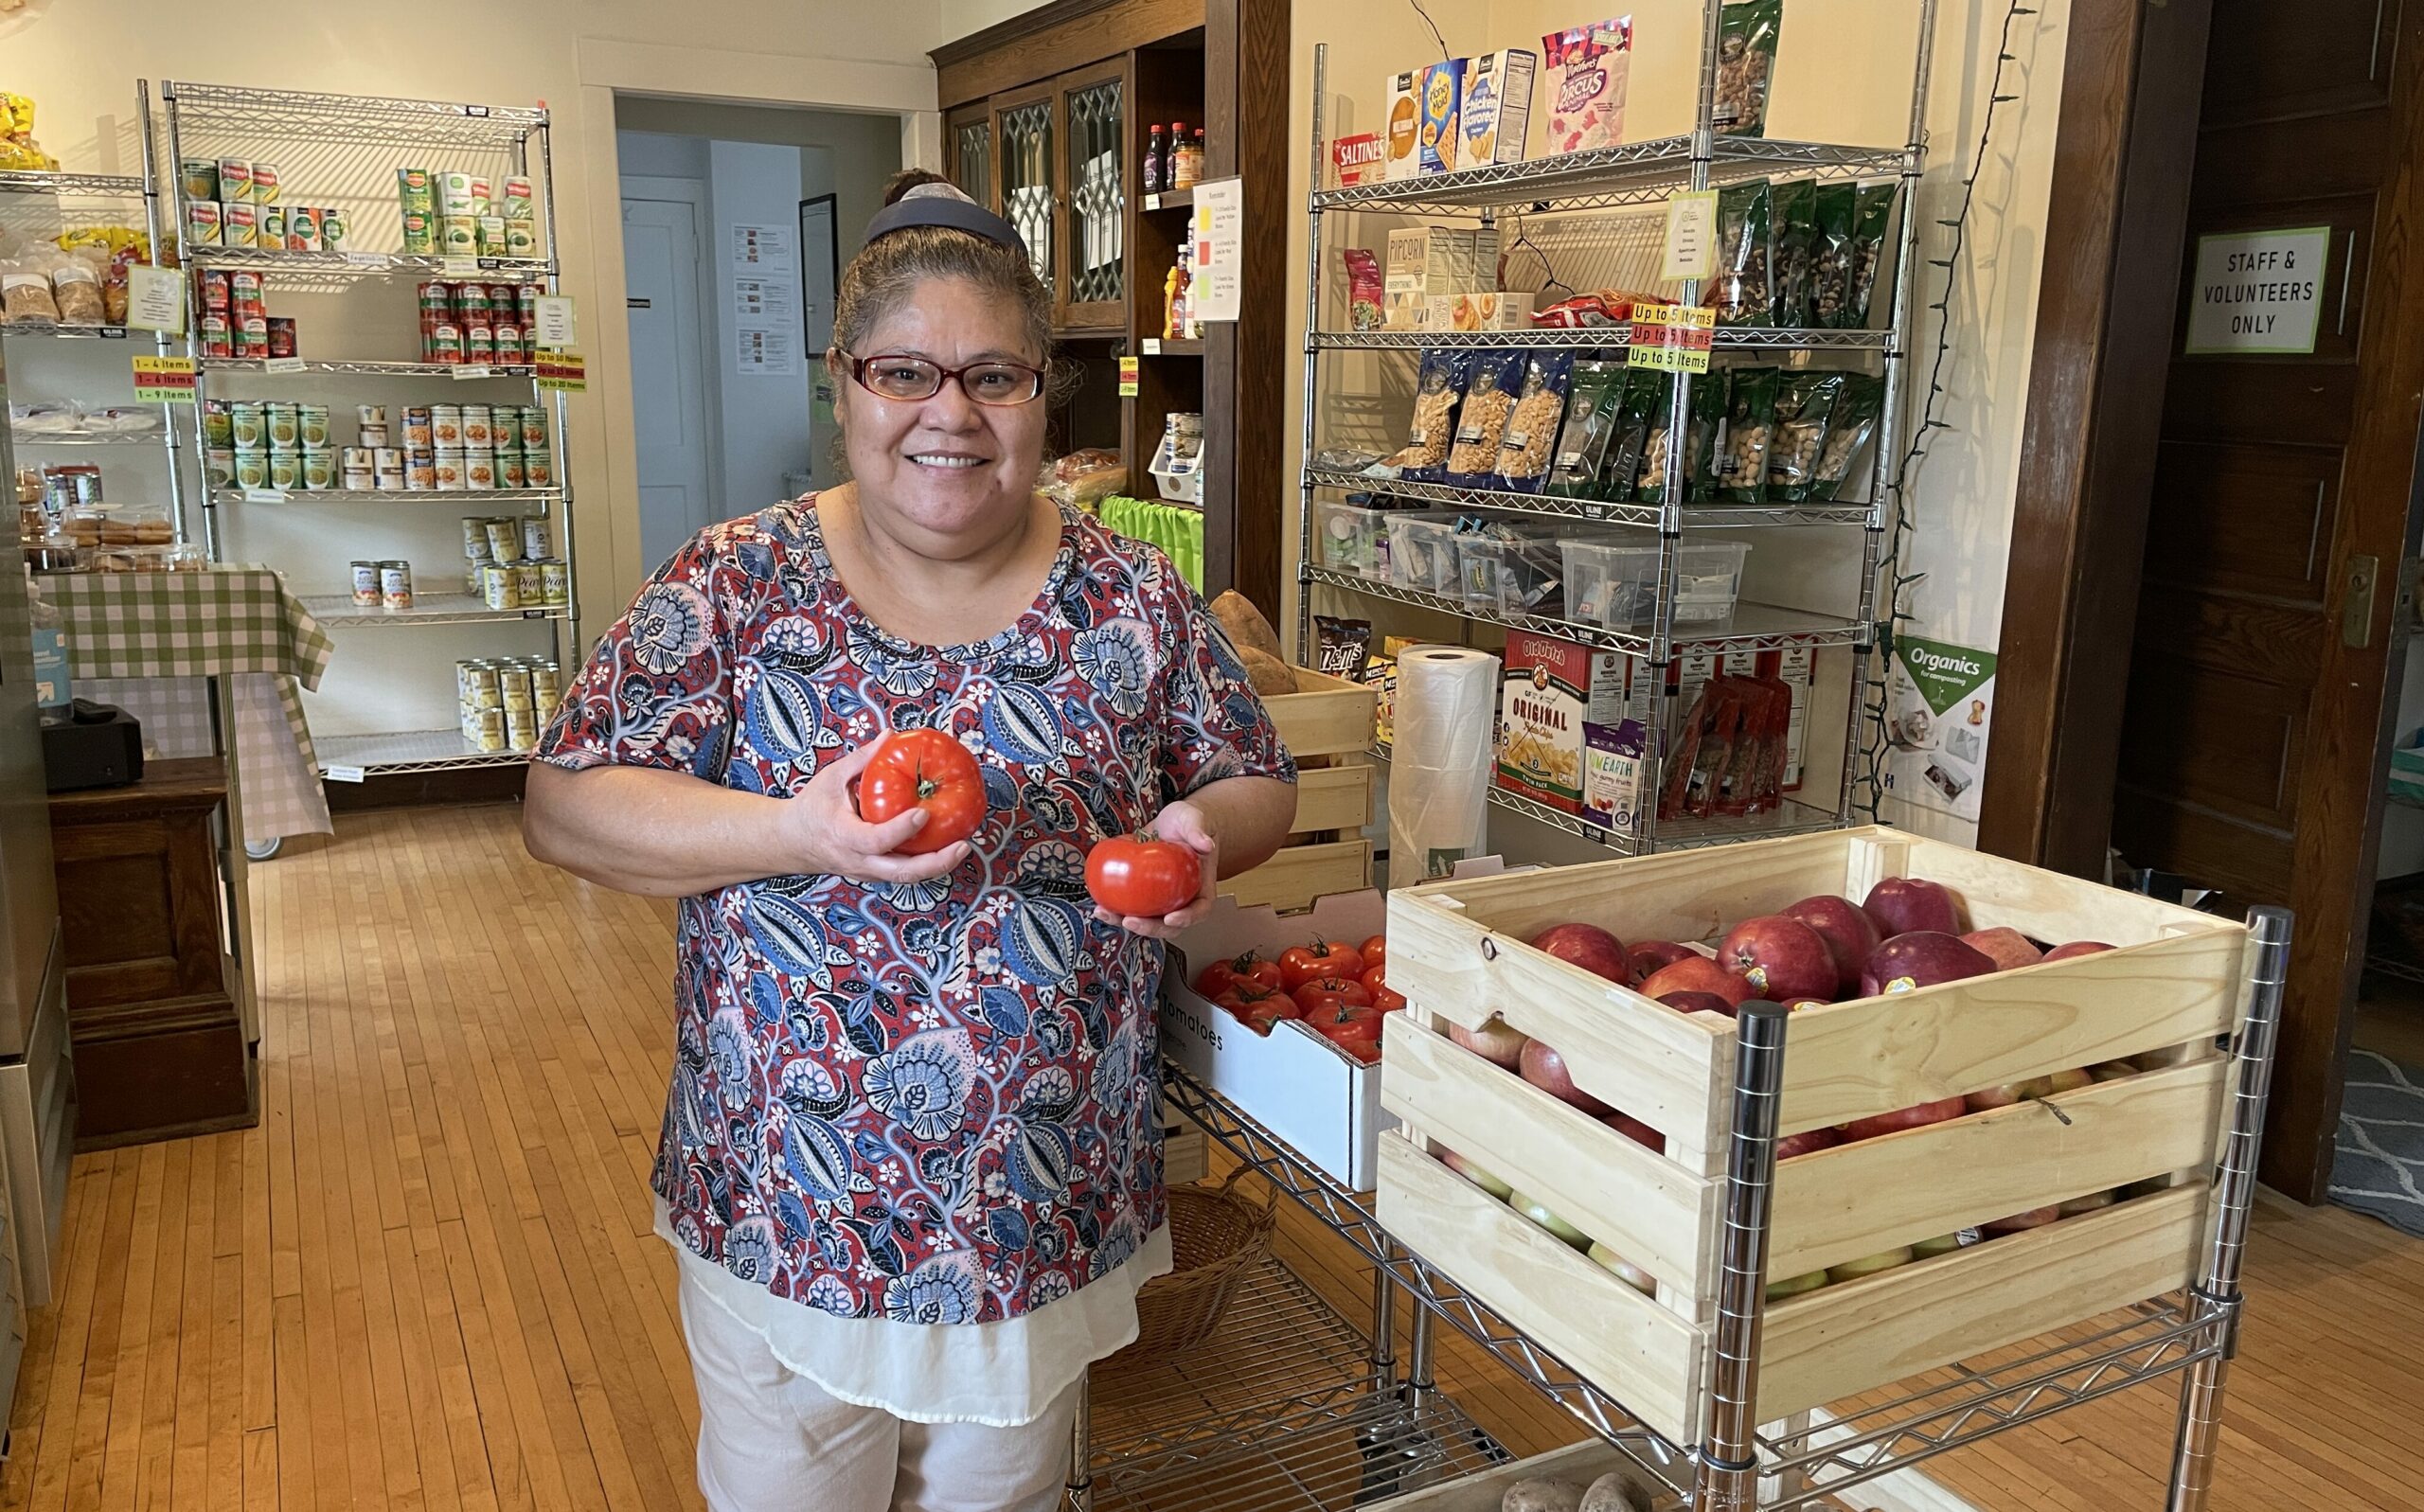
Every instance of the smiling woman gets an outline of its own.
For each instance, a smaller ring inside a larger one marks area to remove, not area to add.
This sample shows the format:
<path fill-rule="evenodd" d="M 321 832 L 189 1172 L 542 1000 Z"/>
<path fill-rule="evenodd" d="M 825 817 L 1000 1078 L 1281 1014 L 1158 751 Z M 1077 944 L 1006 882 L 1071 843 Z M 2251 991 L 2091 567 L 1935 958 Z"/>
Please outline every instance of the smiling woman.
<path fill-rule="evenodd" d="M 896 1477 L 954 1504 L 1039 1512 L 1057 1504 L 1083 1367 L 1135 1338 L 1135 1290 L 1171 1265 L 1151 1076 L 1161 938 L 1199 917 L 1218 879 L 1266 860 L 1293 815 L 1293 768 L 1220 625 L 1164 557 L 1039 495 L 1050 304 L 1012 227 L 926 175 L 907 175 L 839 284 L 832 365 L 851 484 L 708 529 L 671 558 L 601 643 L 540 746 L 527 784 L 525 832 L 533 854 L 609 886 L 684 898 L 675 989 L 678 1053 L 652 1185 L 683 1271 L 682 1308 L 702 1405 L 698 1473 L 710 1508 L 893 1506 Z M 1088 907 L 1088 853 L 1147 828 L 1183 848 L 1178 886 L 1119 916 Z"/>

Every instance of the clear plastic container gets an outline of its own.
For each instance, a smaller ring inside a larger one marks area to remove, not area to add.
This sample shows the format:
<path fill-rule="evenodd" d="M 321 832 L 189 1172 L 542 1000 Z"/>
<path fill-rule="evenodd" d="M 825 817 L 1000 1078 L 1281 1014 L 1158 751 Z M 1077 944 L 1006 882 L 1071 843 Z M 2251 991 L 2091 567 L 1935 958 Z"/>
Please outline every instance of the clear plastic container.
<path fill-rule="evenodd" d="M 1314 502 L 1315 551 L 1318 564 L 1327 569 L 1378 578 L 1387 578 L 1387 512 L 1332 501 Z"/>
<path fill-rule="evenodd" d="M 1461 596 L 1458 546 L 1453 511 L 1392 514 L 1387 521 L 1389 580 L 1399 586 L 1453 598 Z"/>
<path fill-rule="evenodd" d="M 1655 615 L 1660 550 L 1656 542 L 1568 540 L 1560 543 L 1566 588 L 1566 616 L 1570 619 L 1613 630 L 1650 625 Z M 1749 545 L 1741 543 L 1686 542 L 1678 545 L 1674 624 L 1684 626 L 1724 621 L 1734 613 Z"/>
<path fill-rule="evenodd" d="M 1550 537 L 1494 535 L 1466 535 L 1457 540 L 1457 561 L 1466 608 L 1495 615 L 1530 614 L 1553 616 L 1560 613 L 1563 577 L 1560 542 Z"/>

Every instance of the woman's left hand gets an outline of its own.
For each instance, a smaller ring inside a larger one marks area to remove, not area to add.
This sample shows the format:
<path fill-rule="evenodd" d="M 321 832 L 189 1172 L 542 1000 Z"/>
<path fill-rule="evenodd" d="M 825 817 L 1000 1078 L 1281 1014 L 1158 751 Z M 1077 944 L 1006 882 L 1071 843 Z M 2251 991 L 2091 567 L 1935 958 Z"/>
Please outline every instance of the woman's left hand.
<path fill-rule="evenodd" d="M 1185 799 L 1165 807 L 1151 824 L 1154 838 L 1185 846 L 1199 854 L 1201 881 L 1196 898 L 1182 909 L 1157 918 L 1117 916 L 1098 906 L 1094 913 L 1100 922 L 1115 924 L 1132 934 L 1151 938 L 1170 939 L 1203 917 L 1215 895 L 1218 868 L 1219 844 L 1203 810 Z"/>

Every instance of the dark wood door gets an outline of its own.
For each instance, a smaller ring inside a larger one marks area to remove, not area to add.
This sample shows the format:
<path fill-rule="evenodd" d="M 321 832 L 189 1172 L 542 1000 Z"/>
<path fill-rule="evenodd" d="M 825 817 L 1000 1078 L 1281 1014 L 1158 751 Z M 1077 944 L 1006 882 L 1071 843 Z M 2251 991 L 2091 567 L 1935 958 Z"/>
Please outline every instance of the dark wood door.
<path fill-rule="evenodd" d="M 2314 6 L 2216 0 L 2183 258 L 2182 305 L 2165 399 L 2119 758 L 2112 832 L 2124 856 L 2297 912 L 2292 976 L 2264 1157 L 2265 1181 L 2308 1201 L 2326 1188 L 2346 1041 L 2345 1012 L 2362 955 L 2388 735 L 2385 688 L 2397 688 L 2409 613 L 2402 596 L 2424 377 L 2424 0 Z M 2311 353 L 2189 355 L 2189 309 L 2201 236 L 2322 227 L 2321 301 Z"/>

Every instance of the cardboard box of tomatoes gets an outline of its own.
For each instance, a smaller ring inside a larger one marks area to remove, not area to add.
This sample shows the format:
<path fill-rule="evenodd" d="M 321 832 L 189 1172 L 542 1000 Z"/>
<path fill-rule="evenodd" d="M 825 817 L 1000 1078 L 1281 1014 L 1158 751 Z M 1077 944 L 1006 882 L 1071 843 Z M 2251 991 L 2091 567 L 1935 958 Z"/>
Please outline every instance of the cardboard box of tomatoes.
<path fill-rule="evenodd" d="M 1164 1053 L 1335 1179 L 1356 1191 L 1370 1190 L 1377 1181 L 1378 1135 L 1396 1121 L 1381 1109 L 1377 1023 L 1315 1007 L 1328 1036 L 1305 1017 L 1276 1017 L 1277 1007 L 1245 1017 L 1217 1005 L 1199 988 L 1208 969 L 1224 965 L 1233 977 L 1239 964 L 1258 987 L 1277 973 L 1279 991 L 1301 1016 L 1307 998 L 1321 1003 L 1324 983 L 1351 981 L 1368 997 L 1361 945 L 1382 934 L 1387 913 L 1385 894 L 1368 889 L 1319 898 L 1310 913 L 1280 914 L 1269 906 L 1242 907 L 1227 897 L 1216 899 L 1211 915 L 1185 934 L 1172 949 L 1162 992 L 1161 1039 Z M 1455 878 L 1485 878 L 1506 870 L 1496 857 L 1461 863 Z M 1358 994 L 1341 991 L 1334 994 L 1344 1004 Z"/>

